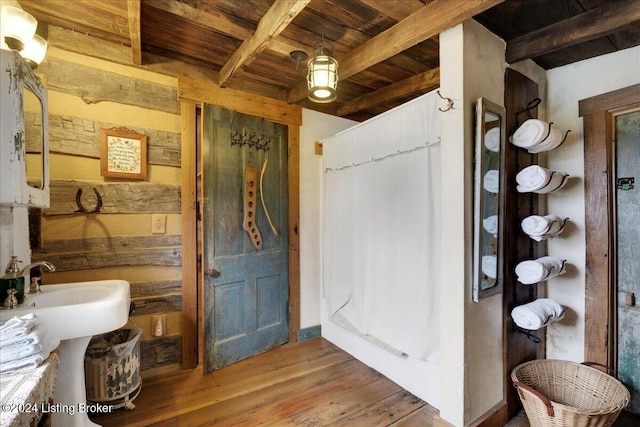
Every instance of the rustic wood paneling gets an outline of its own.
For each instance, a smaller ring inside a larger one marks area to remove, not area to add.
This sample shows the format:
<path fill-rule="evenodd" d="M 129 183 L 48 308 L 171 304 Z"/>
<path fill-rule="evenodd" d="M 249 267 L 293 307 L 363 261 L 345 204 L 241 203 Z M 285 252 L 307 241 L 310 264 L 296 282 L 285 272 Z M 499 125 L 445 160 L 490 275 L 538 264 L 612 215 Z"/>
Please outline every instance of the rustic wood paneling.
<path fill-rule="evenodd" d="M 80 97 L 85 103 L 90 104 L 107 101 L 176 114 L 181 113 L 176 88 L 146 81 L 76 64 L 55 58 L 50 57 L 37 68 L 37 73 L 49 91 L 61 92 Z"/>
<path fill-rule="evenodd" d="M 130 295 L 132 298 L 141 297 L 152 297 L 160 295 L 171 294 L 179 292 L 182 287 L 182 282 L 177 280 L 169 280 L 165 281 L 152 281 L 146 282 L 130 281 Z"/>
<path fill-rule="evenodd" d="M 181 235 L 169 235 L 157 234 L 146 236 L 115 236 L 109 237 L 56 240 L 45 240 L 41 245 L 43 253 L 66 253 L 82 251 L 92 252 L 99 251 L 119 251 L 140 250 L 149 248 L 172 247 L 179 247 L 181 244 Z"/>
<path fill-rule="evenodd" d="M 156 296 L 132 297 L 131 302 L 135 305 L 134 312 L 135 315 L 147 315 L 159 313 L 164 313 L 174 311 L 180 311 L 182 307 L 182 296 L 180 292 L 171 294 L 167 294 Z"/>
<path fill-rule="evenodd" d="M 58 153 L 94 158 L 100 158 L 100 130 L 116 128 L 122 126 L 114 123 L 100 122 L 74 116 L 50 114 L 48 123 L 49 135 L 49 152 Z M 147 135 L 147 164 L 174 166 L 180 166 L 180 134 L 152 129 L 135 127 L 127 127 L 136 133 Z M 25 112 L 25 124 L 27 135 L 31 134 L 35 135 L 40 132 L 40 115 L 30 112 Z M 39 147 L 35 142 L 36 138 L 26 138 L 31 144 L 26 145 L 28 152 L 35 152 Z"/>
<path fill-rule="evenodd" d="M 135 266 L 180 266 L 182 261 L 182 253 L 179 247 L 173 248 L 155 248 L 116 252 L 112 251 L 92 252 L 52 253 L 32 252 L 32 260 L 46 260 L 52 263 L 56 266 L 56 271 L 64 271 L 81 270 L 112 267 Z"/>
<path fill-rule="evenodd" d="M 93 188 L 97 190 L 101 196 L 103 203 L 100 212 L 112 214 L 121 213 L 180 213 L 180 197 L 181 191 L 180 186 L 165 184 L 141 182 L 113 183 L 91 183 L 83 181 L 72 181 L 54 180 L 50 182 L 51 200 L 50 208 L 44 209 L 43 214 L 47 216 L 75 214 L 78 209 L 76 202 L 76 195 L 79 188 L 83 189 L 81 201 L 84 207 L 89 210 L 96 206 L 97 200 Z"/>
<path fill-rule="evenodd" d="M 140 369 L 143 370 L 175 363 L 179 363 L 181 359 L 181 336 L 165 336 L 147 340 L 140 340 Z"/>

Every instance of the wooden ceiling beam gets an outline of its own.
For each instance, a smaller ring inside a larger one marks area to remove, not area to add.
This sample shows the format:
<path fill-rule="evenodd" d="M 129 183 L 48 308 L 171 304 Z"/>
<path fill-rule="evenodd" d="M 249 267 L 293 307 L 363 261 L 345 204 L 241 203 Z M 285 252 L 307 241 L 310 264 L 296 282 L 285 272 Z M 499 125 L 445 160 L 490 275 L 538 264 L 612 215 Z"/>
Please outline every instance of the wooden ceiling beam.
<path fill-rule="evenodd" d="M 435 0 L 396 24 L 392 27 L 372 38 L 349 53 L 347 57 L 340 60 L 338 72 L 340 80 L 344 80 L 413 46 L 439 34 L 444 31 L 480 13 L 505 1 L 506 0 L 469 0 L 461 1 Z M 295 103 L 307 97 L 307 89 L 306 82 L 301 82 L 289 92 L 288 99 L 289 103 Z"/>
<path fill-rule="evenodd" d="M 508 41 L 506 48 L 506 62 L 513 63 L 539 56 L 570 47 L 577 44 L 602 37 L 640 24 L 640 3 L 636 0 L 623 0 L 616 2 L 611 2 L 599 8 L 591 10 Z"/>
<path fill-rule="evenodd" d="M 129 33 L 131 47 L 132 63 L 135 65 L 141 65 L 142 63 L 141 29 L 141 7 L 140 0 L 127 0 L 128 15 Z"/>
<path fill-rule="evenodd" d="M 49 24 L 48 42 L 50 47 L 68 51 L 124 65 L 132 66 L 130 49 L 126 46 L 55 26 Z M 142 52 L 143 65 L 135 65 L 135 68 L 143 69 L 165 75 L 177 77 L 188 77 L 212 83 L 217 85 L 219 78 L 218 72 L 206 67 L 191 64 L 146 52 Z M 276 86 L 263 83 L 248 79 L 236 79 L 228 87 L 284 101 L 286 100 L 286 91 Z"/>
<path fill-rule="evenodd" d="M 248 29 L 229 19 L 229 16 L 223 13 L 219 13 L 213 10 L 205 10 L 193 7 L 176 0 L 142 0 L 146 5 L 178 16 L 185 19 L 193 22 L 201 26 L 233 38 L 243 40 L 251 38 L 254 34 L 253 30 Z"/>
<path fill-rule="evenodd" d="M 272 6 L 262 18 L 258 24 L 255 34 L 249 39 L 244 41 L 222 68 L 220 72 L 220 87 L 226 87 L 235 74 L 244 67 L 248 65 L 267 47 L 271 40 L 279 35 L 287 26 L 306 6 L 311 0 L 276 0 Z"/>
<path fill-rule="evenodd" d="M 426 92 L 437 88 L 440 84 L 440 69 L 438 67 L 395 83 L 375 91 L 367 93 L 344 104 L 337 109 L 337 116 L 345 116 L 355 112 L 365 110 L 371 107 L 405 97 L 413 93 L 422 91 Z"/>

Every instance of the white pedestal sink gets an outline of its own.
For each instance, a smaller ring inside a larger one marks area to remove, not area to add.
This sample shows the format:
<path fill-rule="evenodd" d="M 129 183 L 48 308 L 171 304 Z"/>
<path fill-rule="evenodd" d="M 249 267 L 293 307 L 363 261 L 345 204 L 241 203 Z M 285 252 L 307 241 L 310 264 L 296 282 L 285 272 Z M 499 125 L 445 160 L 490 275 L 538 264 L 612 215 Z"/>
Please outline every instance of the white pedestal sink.
<path fill-rule="evenodd" d="M 92 336 L 115 330 L 126 324 L 128 318 L 130 302 L 129 282 L 122 280 L 104 280 L 42 286 L 42 293 L 26 295 L 24 303 L 19 308 L 10 310 L 0 310 L 0 324 L 13 317 L 33 313 L 37 315 L 40 324 L 46 327 L 50 334 L 60 339 L 58 376 L 54 393 L 54 404 L 51 408 L 57 412 L 52 412 L 52 427 L 80 427 L 97 425 L 89 420 L 86 410 L 86 400 L 84 362 L 84 354 Z"/>

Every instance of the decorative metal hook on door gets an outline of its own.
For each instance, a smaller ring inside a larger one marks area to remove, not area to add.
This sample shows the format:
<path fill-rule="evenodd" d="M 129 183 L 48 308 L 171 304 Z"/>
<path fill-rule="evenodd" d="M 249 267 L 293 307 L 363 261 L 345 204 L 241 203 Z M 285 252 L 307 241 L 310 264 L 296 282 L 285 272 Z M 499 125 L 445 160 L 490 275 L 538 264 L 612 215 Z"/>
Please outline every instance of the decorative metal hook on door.
<path fill-rule="evenodd" d="M 444 112 L 451 110 L 454 106 L 454 101 L 450 98 L 442 96 L 439 90 L 437 90 L 437 94 L 438 94 L 440 98 L 447 101 L 447 107 L 446 109 L 438 108 L 439 111 Z"/>
<path fill-rule="evenodd" d="M 76 203 L 79 209 L 74 212 L 81 213 L 99 213 L 101 208 L 103 204 L 101 196 L 94 186 L 93 190 L 97 198 L 97 203 L 93 210 L 89 210 L 84 207 L 81 202 L 82 188 L 78 188 L 76 195 Z"/>

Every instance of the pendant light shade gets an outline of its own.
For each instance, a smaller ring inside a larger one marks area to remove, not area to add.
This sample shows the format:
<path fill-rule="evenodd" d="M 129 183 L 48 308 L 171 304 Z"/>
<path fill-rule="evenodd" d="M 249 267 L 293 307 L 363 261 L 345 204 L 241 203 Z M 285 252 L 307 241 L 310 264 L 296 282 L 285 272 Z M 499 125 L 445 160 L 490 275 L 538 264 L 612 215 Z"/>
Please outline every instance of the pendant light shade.
<path fill-rule="evenodd" d="M 338 68 L 338 62 L 332 55 L 332 50 L 324 48 L 324 36 L 313 57 L 308 62 L 308 69 L 307 80 L 309 92 L 307 97 L 312 101 L 318 103 L 328 103 L 333 101 L 337 98 Z"/>
<path fill-rule="evenodd" d="M 0 23 L 2 28 L 2 32 L 5 42 L 10 49 L 18 51 L 23 50 L 25 44 L 31 40 L 35 33 L 37 25 L 37 21 L 33 16 L 19 8 L 11 6 L 2 6 Z"/>

